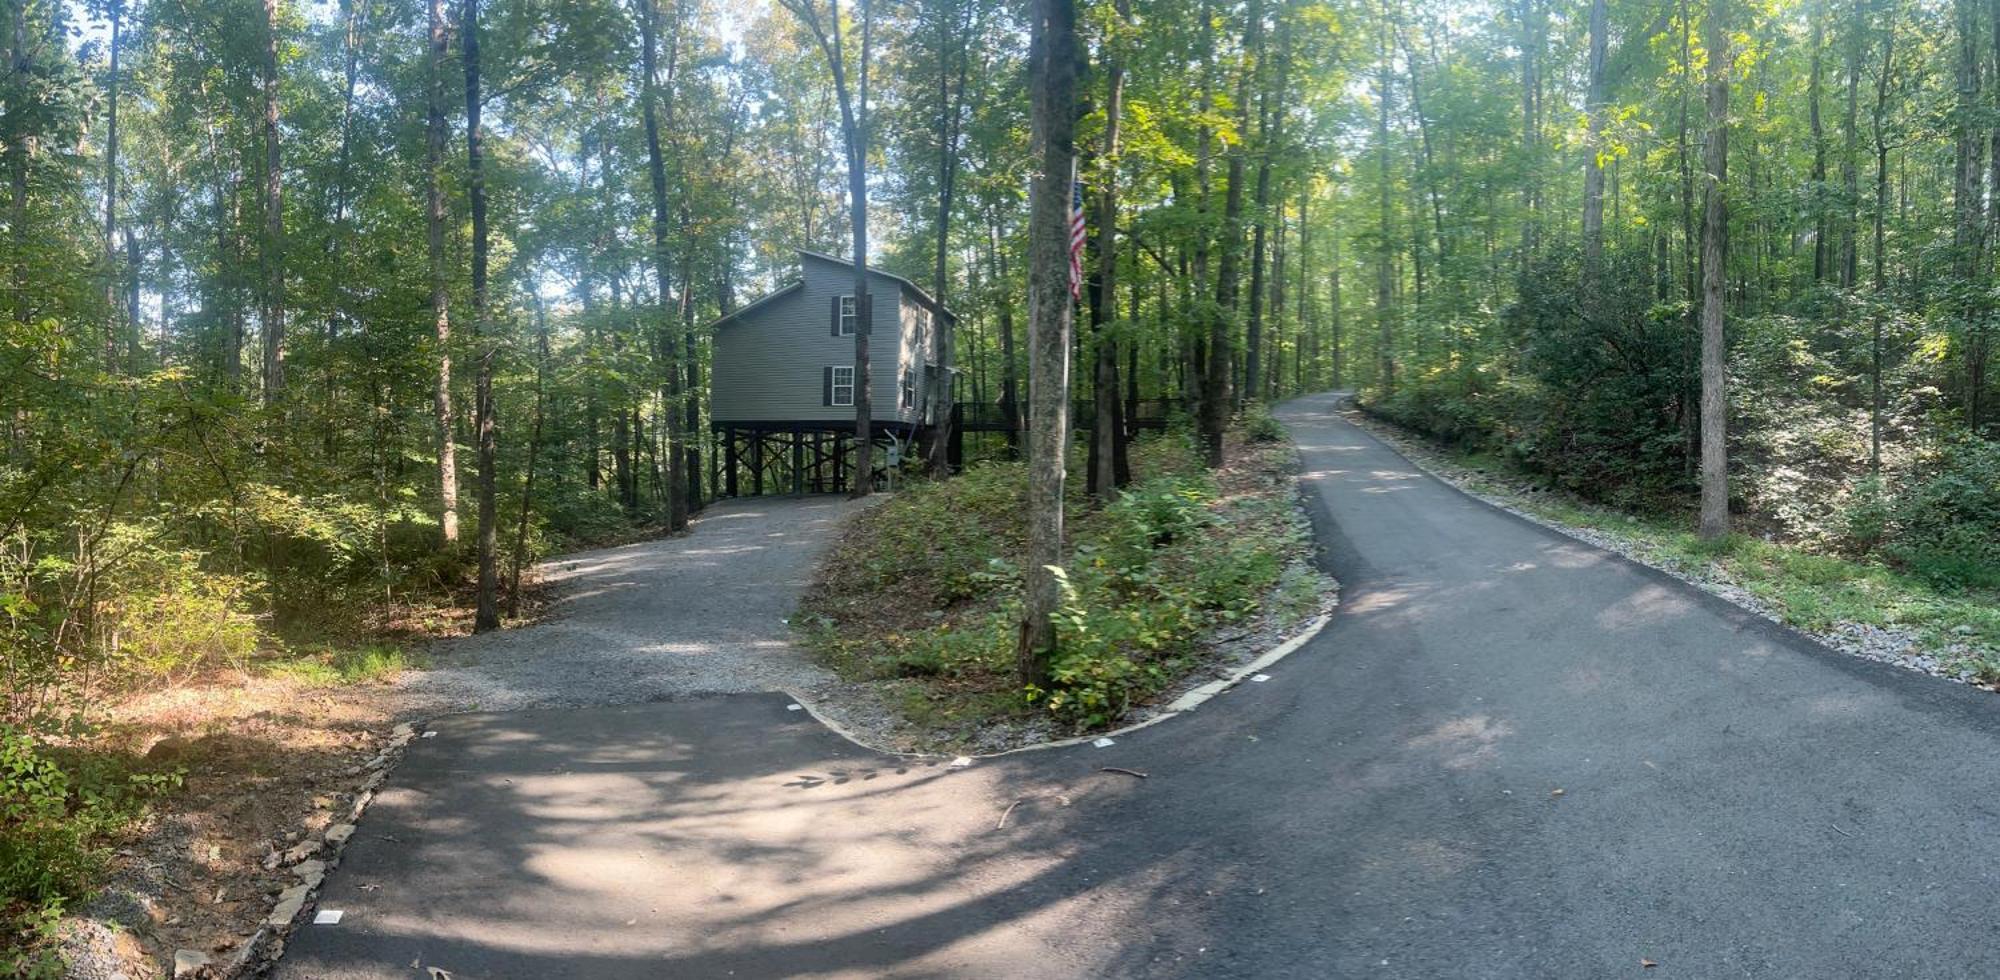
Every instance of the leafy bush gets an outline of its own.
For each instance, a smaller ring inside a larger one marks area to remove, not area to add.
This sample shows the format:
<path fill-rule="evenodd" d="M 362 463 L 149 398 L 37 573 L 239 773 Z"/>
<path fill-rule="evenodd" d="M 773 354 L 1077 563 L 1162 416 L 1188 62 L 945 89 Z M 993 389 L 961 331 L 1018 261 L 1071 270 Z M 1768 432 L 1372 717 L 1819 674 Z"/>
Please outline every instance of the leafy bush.
<path fill-rule="evenodd" d="M 0 947 L 17 953 L 0 952 L 0 975 L 48 968 L 48 957 L 41 951 L 60 912 L 70 903 L 87 896 L 108 857 L 107 838 L 137 816 L 147 797 L 180 784 L 179 774 L 131 773 L 110 762 L 78 760 L 65 767 L 24 730 L 0 725 Z"/>
<path fill-rule="evenodd" d="M 1271 443 L 1282 442 L 1288 438 L 1287 431 L 1263 403 L 1254 403 L 1244 411 L 1241 424 L 1245 436 L 1249 441 L 1261 443 Z"/>
<path fill-rule="evenodd" d="M 62 713 L 59 702 L 80 699 L 88 690 L 185 673 L 212 662 L 243 662 L 256 647 L 259 632 L 250 609 L 259 594 L 251 579 L 207 570 L 200 552 L 173 546 L 159 524 L 148 522 L 17 535 L 0 546 L 0 664 L 8 683 L 0 695 L 0 721 L 27 722 Z M 43 548 L 56 533 L 82 538 L 86 545 L 68 552 Z"/>
<path fill-rule="evenodd" d="M 1105 509 L 1101 536 L 1115 548 L 1116 559 L 1128 563 L 1139 563 L 1149 558 L 1152 550 L 1185 538 L 1215 522 L 1205 504 L 1215 496 L 1214 484 L 1204 475 L 1160 477 L 1133 484 Z"/>
<path fill-rule="evenodd" d="M 1884 550 L 1931 583 L 1952 588 L 2000 588 L 2000 445 L 1970 437 L 1946 444 L 1933 460 L 1904 480 L 1891 507 L 1892 535 Z"/>
<path fill-rule="evenodd" d="M 244 663 L 259 644 L 258 628 L 248 609 L 254 598 L 254 585 L 245 578 L 204 570 L 198 552 L 162 548 L 143 529 L 127 526 L 114 535 L 110 543 L 128 556 L 111 570 L 99 587 L 104 600 L 99 615 L 107 652 L 125 676 L 167 677 L 211 663 Z"/>
<path fill-rule="evenodd" d="M 1443 370 L 1411 377 L 1392 396 L 1371 401 L 1371 410 L 1459 449 L 1497 453 L 1565 489 L 1615 505 L 1650 510 L 1672 507 L 1691 490 L 1688 456 L 1696 408 L 1696 333 L 1688 328 L 1684 306 L 1656 304 L 1649 286 L 1652 278 L 1643 253 L 1609 252 L 1604 287 L 1587 296 L 1578 292 L 1580 258 L 1572 251 L 1553 250 L 1522 276 L 1517 300 L 1502 312 L 1499 325 L 1512 355 L 1486 367 Z"/>

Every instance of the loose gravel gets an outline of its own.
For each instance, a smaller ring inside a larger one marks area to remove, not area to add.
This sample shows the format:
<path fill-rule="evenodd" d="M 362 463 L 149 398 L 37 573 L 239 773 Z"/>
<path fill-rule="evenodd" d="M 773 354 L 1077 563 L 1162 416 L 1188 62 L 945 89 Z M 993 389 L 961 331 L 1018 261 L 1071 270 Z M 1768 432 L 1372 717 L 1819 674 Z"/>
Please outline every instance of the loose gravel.
<path fill-rule="evenodd" d="M 1348 406 L 1342 416 L 1390 445 L 1422 470 L 1472 496 L 1539 525 L 1658 570 L 1718 596 L 1754 614 L 1805 634 L 1839 652 L 1990 690 L 2000 689 L 1982 681 L 1965 664 L 1978 653 L 1968 641 L 1953 638 L 1933 643 L 1920 631 L 1898 626 L 1883 627 L 1853 622 L 1841 622 L 1826 630 L 1811 630 L 1786 622 L 1780 611 L 1728 578 L 1722 570 L 1710 564 L 1695 565 L 1659 557 L 1641 543 L 1610 532 L 1555 521 L 1526 507 L 1533 498 L 1551 499 L 1562 495 L 1554 491 L 1461 466 L 1399 426 Z"/>
<path fill-rule="evenodd" d="M 724 501 L 705 509 L 684 535 L 565 556 L 544 564 L 541 578 L 556 594 L 544 620 L 534 625 L 451 641 L 432 649 L 434 669 L 406 673 L 400 684 L 408 715 L 592 706 L 664 700 L 711 694 L 787 690 L 797 693 L 832 692 L 841 682 L 792 644 L 788 621 L 818 557 L 844 518 L 866 504 L 830 496 L 753 498 Z"/>

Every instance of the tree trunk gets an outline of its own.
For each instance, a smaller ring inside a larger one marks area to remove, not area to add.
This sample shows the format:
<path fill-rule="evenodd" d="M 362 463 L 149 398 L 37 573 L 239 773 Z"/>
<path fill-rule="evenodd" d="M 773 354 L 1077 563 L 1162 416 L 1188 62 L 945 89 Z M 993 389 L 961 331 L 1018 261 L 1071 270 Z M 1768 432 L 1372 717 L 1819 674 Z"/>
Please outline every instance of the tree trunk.
<path fill-rule="evenodd" d="M 1378 79 L 1378 116 L 1376 129 L 1379 193 L 1379 230 L 1376 311 L 1379 333 L 1377 354 L 1382 396 L 1386 399 L 1393 396 L 1395 389 L 1395 363 L 1393 333 L 1394 253 L 1391 206 L 1391 167 L 1388 123 L 1392 96 L 1388 34 L 1390 19 L 1386 0 L 1382 4 L 1380 54 L 1381 62 Z M 1523 225 L 1524 249 L 1532 245 L 1531 223 Z M 1524 75 L 1532 70 L 1524 67 Z"/>
<path fill-rule="evenodd" d="M 1880 26 L 1883 42 L 1882 61 L 1876 85 L 1876 98 L 1872 116 L 1876 163 L 1875 176 L 1873 231 L 1873 279 L 1874 307 L 1871 314 L 1870 375 L 1870 472 L 1879 475 L 1881 467 L 1882 416 L 1883 412 L 1883 306 L 1886 302 L 1886 276 L 1885 227 L 1888 208 L 1888 145 L 1885 126 L 1894 49 L 1895 27 L 1894 22 Z"/>
<path fill-rule="evenodd" d="M 473 236 L 471 263 L 473 341 L 478 350 L 475 371 L 475 427 L 477 444 L 478 580 L 475 632 L 499 628 L 500 622 L 497 606 L 496 424 L 493 382 L 497 345 L 489 339 L 488 253 L 489 233 L 484 175 L 481 88 L 479 53 L 479 0 L 463 0 L 461 26 L 466 95 L 468 183 Z"/>
<path fill-rule="evenodd" d="M 263 0 L 264 40 L 262 72 L 264 171 L 261 200 L 265 235 L 262 257 L 264 280 L 262 294 L 263 358 L 263 402 L 268 408 L 281 400 L 285 383 L 284 347 L 285 341 L 284 236 L 279 111 L 278 21 L 277 0 Z"/>
<path fill-rule="evenodd" d="M 843 36 L 838 0 L 829 0 L 829 18 L 822 25 L 810 0 L 802 0 L 794 9 L 815 36 L 830 66 L 840 113 L 845 149 L 852 243 L 853 289 L 856 304 L 854 371 L 855 383 L 855 464 L 852 497 L 863 497 L 872 492 L 872 384 L 869 352 L 873 303 L 868 280 L 868 205 L 866 171 L 869 67 L 872 23 L 868 0 L 858 0 L 861 30 L 858 84 L 850 93 L 843 46 Z"/>
<path fill-rule="evenodd" d="M 1341 287 L 1340 236 L 1337 221 L 1337 198 L 1329 208 L 1330 215 L 1336 220 L 1328 228 L 1328 311 L 1330 356 L 1329 360 L 1330 386 L 1333 390 L 1341 390 L 1345 379 L 1343 299 Z"/>
<path fill-rule="evenodd" d="M 1982 106 L 1980 97 L 1982 56 L 1978 33 L 1979 15 L 1975 0 L 1957 0 L 1959 64 L 1958 90 L 1954 124 L 1957 134 L 1954 250 L 1957 254 L 1957 277 L 1960 292 L 1965 296 L 1960 313 L 1966 340 L 1960 356 L 1966 372 L 1967 423 L 1976 432 L 1982 424 L 1981 373 L 1984 358 L 1980 303 L 1975 294 L 1983 287 L 1984 272 L 1983 255 Z"/>
<path fill-rule="evenodd" d="M 1246 29 L 1246 43 L 1253 30 L 1255 42 L 1246 44 L 1259 94 L 1258 151 L 1259 156 L 1255 188 L 1248 312 L 1245 333 L 1245 388 L 1237 394 L 1237 401 L 1263 398 L 1264 370 L 1264 329 L 1266 245 L 1273 147 L 1282 139 L 1283 100 L 1285 84 L 1285 63 L 1281 54 L 1276 96 L 1262 83 L 1264 56 L 1261 3 L 1252 3 L 1252 13 L 1259 21 Z M 1283 33 L 1287 22 L 1281 10 L 1279 30 Z M 1247 128 L 1240 137 L 1247 139 Z"/>
<path fill-rule="evenodd" d="M 1704 36 L 1709 59 L 1707 71 L 1707 109 L 1709 128 L 1705 167 L 1708 188 L 1703 221 L 1702 258 L 1701 363 L 1700 536 L 1707 541 L 1721 538 L 1729 532 L 1726 430 L 1726 354 L 1723 300 L 1726 248 L 1726 177 L 1729 81 L 1731 58 L 1727 22 L 1728 0 L 1711 0 Z"/>
<path fill-rule="evenodd" d="M 447 136 L 445 109 L 444 64 L 448 55 L 448 30 L 442 0 L 428 0 L 429 57 L 427 61 L 426 188 L 427 259 L 430 282 L 430 301 L 437 351 L 437 370 L 434 397 L 435 434 L 437 443 L 441 536 L 446 545 L 455 544 L 459 539 L 457 470 L 451 392 L 452 363 L 448 289 L 445 262 L 445 207 L 442 177 Z"/>
<path fill-rule="evenodd" d="M 1018 375 L 1013 304 L 1003 297 L 1011 288 L 1006 253 L 997 223 L 990 223 L 990 235 L 996 287 L 1002 295 L 998 311 L 1001 348 L 1001 390 L 999 404 L 1010 452 L 1017 455 L 1020 451 L 1021 423 L 1018 395 Z"/>
<path fill-rule="evenodd" d="M 1585 170 L 1582 227 L 1584 250 L 1584 296 L 1594 295 L 1602 271 L 1605 173 L 1600 158 L 1603 151 L 1603 133 L 1607 108 L 1605 65 L 1608 40 L 1608 0 L 1591 0 L 1589 23 L 1588 79 L 1586 106 Z"/>
<path fill-rule="evenodd" d="M 549 356 L 549 343 L 547 315 L 539 296 L 530 290 L 529 294 L 535 306 L 537 351 L 533 414 L 514 543 L 508 592 L 508 616 L 518 616 L 523 569 L 527 560 L 527 533 L 530 521 L 538 457 L 543 426 L 545 391 L 545 378 Z"/>
<path fill-rule="evenodd" d="M 1124 69 L 1114 49 L 1120 42 L 1115 35 L 1105 38 L 1102 68 L 1106 81 L 1105 126 L 1102 149 L 1101 186 L 1097 204 L 1096 267 L 1089 283 L 1091 332 L 1095 345 L 1092 397 L 1095 415 L 1092 425 L 1086 490 L 1101 501 L 1109 501 L 1130 479 L 1119 378 L 1118 346 L 1107 323 L 1115 318 L 1116 291 L 1119 142 L 1124 84 Z M 1123 28 L 1130 11 L 1129 0 L 1117 0 L 1118 29 Z"/>
<path fill-rule="evenodd" d="M 1034 146 L 1039 169 L 1032 182 L 1029 237 L 1030 454 L 1027 499 L 1027 551 L 1024 608 L 1015 656 L 1019 683 L 1046 688 L 1058 640 L 1051 617 L 1062 601 L 1058 570 L 1062 562 L 1065 445 L 1069 427 L 1069 380 L 1072 303 L 1068 279 L 1071 184 L 1074 174 L 1075 90 L 1077 67 L 1074 0 L 1034 0 L 1031 44 Z"/>
<path fill-rule="evenodd" d="M 681 439 L 679 407 L 680 379 L 674 309 L 669 301 L 669 211 L 657 105 L 660 97 L 657 67 L 658 0 L 640 0 L 644 7 L 639 16 L 642 35 L 642 113 L 647 150 L 652 210 L 652 256 L 657 287 L 655 298 L 656 333 L 655 354 L 668 379 L 663 397 L 667 406 L 662 431 L 666 440 L 666 493 L 669 529 L 678 530 L 687 525 L 688 509 L 677 446 Z M 677 4 L 674 38 L 668 56 L 668 83 L 671 87 L 678 56 L 682 15 Z"/>
<path fill-rule="evenodd" d="M 1522 201 L 1524 218 L 1522 226 L 1521 259 L 1524 268 L 1531 262 L 1539 246 L 1539 201 L 1538 162 L 1540 154 L 1540 58 L 1544 44 L 1538 0 L 1521 0 L 1519 11 L 1521 35 L 1522 127 L 1523 172 Z M 1383 72 L 1387 72 L 1387 47 L 1385 43 Z"/>
<path fill-rule="evenodd" d="M 1813 258 L 1813 280 L 1816 285 L 1827 278 L 1830 237 L 1826 219 L 1825 199 L 1827 187 L 1826 141 L 1822 119 L 1822 85 L 1824 49 L 1824 0 L 1811 7 L 1811 30 L 1808 87 L 1808 114 L 1813 154 L 1808 200 L 1813 220 L 1814 253 Z"/>
<path fill-rule="evenodd" d="M 939 131 L 940 141 L 938 210 L 935 223 L 936 245 L 933 274 L 933 296 L 941 310 L 945 307 L 949 283 L 947 260 L 969 65 L 969 47 L 974 5 L 968 0 L 958 0 L 965 19 L 956 33 L 951 30 L 951 19 L 939 17 Z M 928 468 L 933 475 L 941 478 L 950 474 L 950 452 L 956 348 L 956 322 L 940 313 L 934 324 L 938 349 L 938 376 L 930 391 L 932 432 L 929 447 Z M 949 70 L 955 58 L 956 76 Z"/>
<path fill-rule="evenodd" d="M 1229 148 L 1222 240 L 1215 287 L 1216 307 L 1209 318 L 1207 368 L 1204 389 L 1202 428 L 1206 463 L 1211 469 L 1224 465 L 1223 442 L 1229 407 L 1235 399 L 1231 387 L 1234 365 L 1232 326 L 1241 288 L 1239 272 L 1244 244 L 1243 213 L 1247 164 L 1243 138 L 1250 130 L 1249 119 L 1253 65 L 1238 70 L 1236 98 L 1236 139 Z M 1250 0 L 1246 14 L 1244 45 L 1247 51 L 1262 50 L 1263 0 Z"/>
<path fill-rule="evenodd" d="M 104 226 L 103 239 L 106 281 L 106 312 L 119 308 L 116 297 L 119 282 L 116 209 L 118 189 L 120 66 L 123 0 L 111 0 L 108 13 L 110 21 L 109 50 L 109 75 L 107 85 L 107 121 L 105 159 Z M 115 370 L 120 345 L 115 317 L 107 317 L 105 344 L 105 369 Z M 126 330 L 136 331 L 137 324 L 135 320 L 125 325 Z"/>

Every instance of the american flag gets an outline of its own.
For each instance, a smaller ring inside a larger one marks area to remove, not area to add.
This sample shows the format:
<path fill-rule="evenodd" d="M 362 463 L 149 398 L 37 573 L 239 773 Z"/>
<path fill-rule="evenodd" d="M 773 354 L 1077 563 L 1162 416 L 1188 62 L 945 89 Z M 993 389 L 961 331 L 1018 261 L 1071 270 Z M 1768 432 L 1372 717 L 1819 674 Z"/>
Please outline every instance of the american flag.
<path fill-rule="evenodd" d="M 1069 284 L 1073 302 L 1079 302 L 1083 276 L 1083 256 L 1086 238 L 1083 185 L 1080 181 L 1073 179 L 1072 184 L 1073 189 L 1070 213 L 1069 262 Z"/>

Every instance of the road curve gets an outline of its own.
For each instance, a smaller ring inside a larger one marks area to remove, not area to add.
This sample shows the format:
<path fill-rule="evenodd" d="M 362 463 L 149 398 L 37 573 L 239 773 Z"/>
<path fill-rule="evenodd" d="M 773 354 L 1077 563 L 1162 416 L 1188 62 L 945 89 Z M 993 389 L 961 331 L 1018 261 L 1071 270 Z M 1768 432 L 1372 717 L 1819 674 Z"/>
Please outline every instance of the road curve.
<path fill-rule="evenodd" d="M 302 926 L 278 973 L 290 977 L 409 977 L 434 964 L 459 976 L 1502 977 L 1989 977 L 2000 973 L 1986 940 L 2000 916 L 2000 705 L 1983 692 L 1827 651 L 1681 583 L 1482 504 L 1431 478 L 1335 413 L 1333 396 L 1313 396 L 1279 410 L 1301 448 L 1306 491 L 1344 603 L 1330 627 L 1259 682 L 1107 747 L 1028 753 L 959 770 L 901 764 L 833 737 L 776 696 L 743 696 L 602 709 L 457 716 L 416 746 L 369 814 L 319 904 L 347 910 L 340 926 Z"/>

